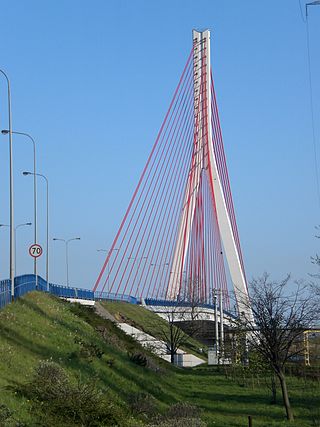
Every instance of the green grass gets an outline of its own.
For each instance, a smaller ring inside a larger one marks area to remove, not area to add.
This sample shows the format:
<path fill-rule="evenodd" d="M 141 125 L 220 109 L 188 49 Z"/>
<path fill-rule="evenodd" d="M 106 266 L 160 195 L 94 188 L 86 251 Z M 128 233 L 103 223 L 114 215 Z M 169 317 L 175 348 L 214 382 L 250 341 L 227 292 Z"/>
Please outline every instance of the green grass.
<path fill-rule="evenodd" d="M 118 320 L 122 318 L 124 322 L 126 322 L 152 336 L 161 340 L 164 340 L 164 334 L 160 331 L 169 330 L 167 321 L 163 319 L 155 313 L 145 308 L 140 305 L 136 305 L 123 302 L 114 302 L 108 301 L 101 304 Z M 200 348 L 204 348 L 205 346 L 196 340 L 186 335 L 186 339 L 180 347 L 187 352 L 194 354 L 204 360 L 207 360 L 199 350 Z"/>
<path fill-rule="evenodd" d="M 5 404 L 15 413 L 15 417 L 32 427 L 34 422 L 30 401 L 14 393 L 14 388 L 30 380 L 33 370 L 40 360 L 53 360 L 67 370 L 71 377 L 76 378 L 80 371 L 83 381 L 98 375 L 98 387 L 107 387 L 114 399 L 124 410 L 128 410 L 126 402 L 130 393 L 143 391 L 155 396 L 159 411 L 165 411 L 168 406 L 179 401 L 188 401 L 203 408 L 203 418 L 209 426 L 224 427 L 248 426 L 247 416 L 253 415 L 254 427 L 287 426 L 306 427 L 320 425 L 312 423 L 314 417 L 320 423 L 320 396 L 319 383 L 293 378 L 288 379 L 289 392 L 296 419 L 294 423 L 287 423 L 284 417 L 285 413 L 281 403 L 280 390 L 278 394 L 279 405 L 269 405 L 270 394 L 263 383 L 246 386 L 225 377 L 223 368 L 217 369 L 204 366 L 184 370 L 176 368 L 154 357 L 154 362 L 162 368 L 160 372 L 136 365 L 130 361 L 127 354 L 128 350 L 142 351 L 138 344 L 122 332 L 113 324 L 98 317 L 88 309 L 72 305 L 45 294 L 35 292 L 30 294 L 0 311 L 0 403 Z M 105 352 L 101 359 L 96 358 L 91 362 L 82 358 L 75 358 L 71 355 L 79 351 L 79 346 L 74 339 L 79 336 L 84 340 L 96 345 Z M 137 308 L 126 304 L 126 316 Z M 114 366 L 110 367 L 107 362 L 114 358 Z M 136 312 L 131 316 L 137 319 L 140 315 Z M 100 333 L 103 329 L 105 340 Z"/>

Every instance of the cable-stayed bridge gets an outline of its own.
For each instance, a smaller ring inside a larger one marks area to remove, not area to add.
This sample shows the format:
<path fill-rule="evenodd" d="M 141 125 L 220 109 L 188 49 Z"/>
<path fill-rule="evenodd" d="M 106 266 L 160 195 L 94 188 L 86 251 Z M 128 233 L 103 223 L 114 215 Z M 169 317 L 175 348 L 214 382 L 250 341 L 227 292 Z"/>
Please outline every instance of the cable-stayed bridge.
<path fill-rule="evenodd" d="M 195 299 L 202 304 L 214 304 L 217 294 L 221 295 L 221 304 L 225 310 L 231 310 L 227 277 L 231 278 L 231 286 L 235 293 L 239 312 L 249 311 L 247 285 L 223 143 L 210 60 L 210 30 L 199 32 L 194 30 L 192 48 L 167 112 L 131 200 L 93 288 L 97 295 L 130 295 L 136 298 L 146 298 L 164 301 L 190 301 Z"/>
<path fill-rule="evenodd" d="M 201 317 L 217 323 L 231 325 L 234 312 L 231 308 L 229 293 L 231 289 L 235 293 L 238 313 L 245 312 L 251 316 L 245 272 L 223 144 L 210 60 L 210 31 L 193 31 L 193 41 L 191 50 L 167 112 L 131 200 L 92 290 L 84 290 L 47 283 L 40 278 L 41 287 L 33 275 L 25 275 L 14 279 L 15 296 L 19 297 L 33 289 L 43 290 L 64 298 L 79 300 L 111 299 L 135 303 L 144 302 L 160 315 L 183 306 L 184 317 L 196 303 L 199 308 Z M 0 281 L 0 307 L 10 302 L 10 281 Z"/>

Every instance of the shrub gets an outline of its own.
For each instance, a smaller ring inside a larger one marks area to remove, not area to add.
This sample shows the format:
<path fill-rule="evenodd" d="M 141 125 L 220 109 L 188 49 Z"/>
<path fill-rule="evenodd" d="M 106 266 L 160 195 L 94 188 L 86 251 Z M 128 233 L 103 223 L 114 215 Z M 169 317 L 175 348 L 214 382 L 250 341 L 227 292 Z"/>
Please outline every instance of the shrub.
<path fill-rule="evenodd" d="M 5 405 L 4 404 L 0 404 L 0 425 L 11 418 L 12 414 L 11 410 Z"/>
<path fill-rule="evenodd" d="M 200 408 L 194 406 L 187 402 L 180 402 L 170 406 L 165 416 L 162 416 L 155 419 L 152 424 L 147 427 L 150 427 L 206 427 L 206 423 L 202 421 L 200 417 L 201 413 Z"/>
<path fill-rule="evenodd" d="M 115 359 L 113 358 L 108 359 L 106 360 L 106 364 L 111 368 L 114 367 L 115 363 Z"/>
<path fill-rule="evenodd" d="M 173 419 L 162 421 L 156 424 L 150 424 L 146 427 L 206 427 L 206 423 L 200 420 L 201 419 L 187 418 L 179 418 L 177 419 Z"/>
<path fill-rule="evenodd" d="M 42 361 L 35 370 L 32 381 L 24 386 L 18 391 L 31 400 L 32 408 L 37 423 L 34 425 L 58 426 L 100 426 L 126 426 L 125 418 L 121 411 L 111 400 L 106 390 L 101 390 L 97 387 L 96 378 L 88 382 L 84 382 L 79 379 L 75 384 L 71 382 L 65 371 L 58 365 L 51 361 Z M 45 425 L 40 423 L 45 421 Z"/>
<path fill-rule="evenodd" d="M 145 367 L 147 364 L 147 358 L 144 354 L 140 353 L 134 353 L 128 352 L 128 354 L 130 361 L 140 366 L 141 366 Z"/>
<path fill-rule="evenodd" d="M 167 418 L 200 418 L 201 413 L 200 408 L 197 407 L 187 402 L 178 402 L 177 404 L 171 405 L 167 413 Z"/>
<path fill-rule="evenodd" d="M 156 402 L 155 398 L 149 394 L 145 392 L 137 392 L 139 393 L 134 393 L 128 396 L 128 402 L 131 409 L 133 413 L 138 415 L 142 415 L 147 418 L 149 418 L 153 416 L 157 413 Z"/>
<path fill-rule="evenodd" d="M 40 361 L 38 366 L 35 369 L 33 379 L 30 383 L 22 387 L 22 392 L 32 399 L 34 399 L 42 401 L 67 398 L 69 391 L 69 379 L 65 371 L 57 364 L 51 361 Z"/>
<path fill-rule="evenodd" d="M 76 336 L 74 340 L 74 342 L 80 346 L 80 357 L 82 357 L 86 359 L 88 359 L 88 361 L 92 362 L 95 357 L 100 359 L 103 355 L 104 353 L 96 344 L 87 342 L 85 341 L 80 337 Z"/>

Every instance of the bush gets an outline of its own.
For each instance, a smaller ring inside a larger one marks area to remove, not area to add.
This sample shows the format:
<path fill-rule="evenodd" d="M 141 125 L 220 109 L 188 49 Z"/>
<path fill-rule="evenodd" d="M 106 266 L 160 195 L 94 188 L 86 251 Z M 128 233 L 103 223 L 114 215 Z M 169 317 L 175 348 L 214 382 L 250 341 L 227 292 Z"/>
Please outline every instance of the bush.
<path fill-rule="evenodd" d="M 147 358 L 144 354 L 140 353 L 134 353 L 128 352 L 128 354 L 130 361 L 140 366 L 141 366 L 145 367 L 147 364 Z"/>
<path fill-rule="evenodd" d="M 4 404 L 0 404 L 0 426 L 2 427 L 6 426 L 9 427 L 26 427 L 26 424 L 25 424 L 17 419 L 13 416 L 13 412 L 5 405 Z"/>
<path fill-rule="evenodd" d="M 126 426 L 125 418 L 119 409 L 108 396 L 107 391 L 97 388 L 96 378 L 89 382 L 84 382 L 79 379 L 76 384 L 72 383 L 64 370 L 58 365 L 51 361 L 42 361 L 35 370 L 32 381 L 21 388 L 20 393 L 30 399 L 32 404 L 32 409 L 37 420 L 34 425 L 58 426 L 75 426 Z M 40 423 L 45 421 L 45 425 Z"/>
<path fill-rule="evenodd" d="M 205 423 L 199 419 L 189 418 L 179 418 L 177 419 L 173 419 L 162 421 L 156 424 L 150 424 L 146 427 L 206 427 L 206 423 Z"/>
<path fill-rule="evenodd" d="M 35 368 L 32 381 L 21 388 L 21 392 L 31 399 L 42 401 L 50 401 L 58 399 L 62 400 L 67 398 L 69 393 L 69 379 L 65 371 L 57 364 L 51 361 L 40 361 L 38 366 Z"/>
<path fill-rule="evenodd" d="M 186 402 L 180 402 L 170 406 L 165 416 L 159 417 L 153 421 L 153 424 L 151 424 L 147 427 L 206 427 L 206 423 L 202 421 L 200 417 L 201 413 L 200 408 L 192 405 Z"/>
<path fill-rule="evenodd" d="M 82 357 L 86 359 L 91 362 L 92 362 L 95 357 L 100 359 L 103 355 L 104 353 L 96 344 L 87 342 L 85 341 L 80 337 L 76 336 L 74 340 L 74 342 L 80 346 L 80 357 Z"/>
<path fill-rule="evenodd" d="M 106 360 L 106 364 L 111 368 L 113 368 L 115 364 L 115 359 L 113 358 L 108 359 Z"/>
<path fill-rule="evenodd" d="M 149 394 L 145 392 L 137 392 L 139 393 L 134 393 L 128 396 L 128 402 L 131 409 L 133 413 L 138 415 L 142 415 L 146 418 L 149 418 L 153 416 L 157 413 L 156 402 L 155 398 Z"/>
<path fill-rule="evenodd" d="M 4 404 L 0 404 L 0 425 L 3 425 L 3 423 L 11 418 L 12 414 L 11 410 L 5 405 Z"/>
<path fill-rule="evenodd" d="M 200 418 L 201 413 L 200 408 L 197 407 L 187 402 L 180 402 L 173 405 L 171 405 L 167 413 L 167 418 Z"/>

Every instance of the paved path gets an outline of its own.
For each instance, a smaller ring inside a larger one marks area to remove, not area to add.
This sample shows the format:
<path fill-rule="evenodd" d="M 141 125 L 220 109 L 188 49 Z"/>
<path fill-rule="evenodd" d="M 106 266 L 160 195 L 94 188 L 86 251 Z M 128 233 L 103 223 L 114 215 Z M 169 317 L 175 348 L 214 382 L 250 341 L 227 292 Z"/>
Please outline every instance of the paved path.
<path fill-rule="evenodd" d="M 113 322 L 116 322 L 116 320 L 112 314 L 101 305 L 101 303 L 97 302 L 95 304 L 95 309 L 97 314 L 101 317 L 105 319 L 110 320 Z"/>

